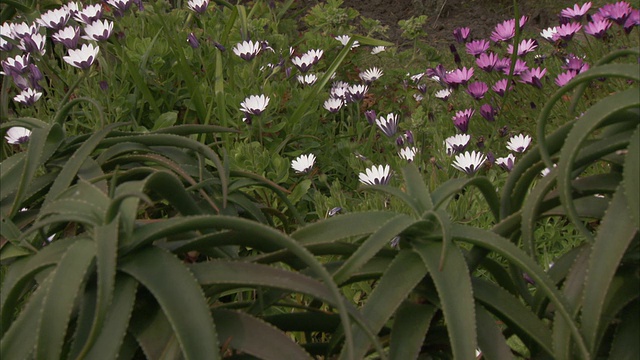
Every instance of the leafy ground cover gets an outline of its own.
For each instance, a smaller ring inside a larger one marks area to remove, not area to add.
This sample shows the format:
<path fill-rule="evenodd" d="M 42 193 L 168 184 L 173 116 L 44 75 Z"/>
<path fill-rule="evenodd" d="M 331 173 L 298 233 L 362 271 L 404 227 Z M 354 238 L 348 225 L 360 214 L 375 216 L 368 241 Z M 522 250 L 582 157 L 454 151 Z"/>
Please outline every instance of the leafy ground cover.
<path fill-rule="evenodd" d="M 557 18 L 541 31 L 518 6 L 484 35 L 471 27 L 455 27 L 446 46 L 429 41 L 428 24 L 434 15 L 418 15 L 398 21 L 400 40 L 388 37 L 386 25 L 334 0 L 306 5 L 295 1 L 235 3 L 223 1 L 154 2 L 111 0 L 101 3 L 2 3 L 2 26 L 2 148 L 0 206 L 2 221 L 2 357 L 105 358 L 209 358 L 253 356 L 259 358 L 414 358 L 428 355 L 447 358 L 590 358 L 639 353 L 633 321 L 638 312 L 638 80 L 638 6 L 623 2 L 577 4 L 558 9 Z"/>

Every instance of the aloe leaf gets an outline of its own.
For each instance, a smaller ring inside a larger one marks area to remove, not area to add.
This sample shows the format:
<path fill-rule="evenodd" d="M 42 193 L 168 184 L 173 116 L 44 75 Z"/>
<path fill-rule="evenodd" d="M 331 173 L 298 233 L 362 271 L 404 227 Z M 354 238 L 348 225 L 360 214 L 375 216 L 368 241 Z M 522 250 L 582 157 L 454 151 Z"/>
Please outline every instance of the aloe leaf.
<path fill-rule="evenodd" d="M 548 354 L 552 354 L 551 333 L 545 324 L 527 308 L 515 297 L 500 287 L 490 282 L 480 279 L 473 279 L 472 282 L 475 299 L 480 302 L 485 308 L 489 309 L 512 328 L 517 331 L 521 339 L 532 339 Z"/>
<path fill-rule="evenodd" d="M 30 296 L 26 304 L 13 323 L 11 327 L 7 328 L 3 326 L 2 329 L 6 331 L 0 340 L 0 358 L 7 359 L 29 359 L 36 345 L 36 337 L 33 335 L 37 333 L 40 320 L 41 310 L 44 303 L 46 294 L 50 291 L 51 283 L 53 275 L 49 275 Z"/>
<path fill-rule="evenodd" d="M 172 327 L 164 312 L 163 312 L 147 303 L 143 303 L 135 306 L 143 306 L 142 311 L 132 314 L 130 330 L 145 355 L 146 359 L 177 360 L 185 359 Z M 145 314 L 153 311 L 155 311 L 151 314 Z"/>
<path fill-rule="evenodd" d="M 291 237 L 295 239 L 300 243 L 306 246 L 312 244 L 333 242 L 339 240 L 355 236 L 361 236 L 375 232 L 379 227 L 397 215 L 391 212 L 367 212 L 349 213 L 327 219 L 323 221 L 307 225 L 292 233 Z M 358 224 L 358 226 L 353 226 L 353 224 Z"/>
<path fill-rule="evenodd" d="M 628 214 L 627 210 L 629 206 L 623 191 L 619 187 L 612 200 L 609 208 L 599 227 L 589 263 L 584 290 L 584 296 L 581 321 L 583 333 L 592 353 L 595 353 L 597 343 L 596 334 L 601 321 L 604 321 L 601 317 L 604 307 L 605 298 L 612 280 L 623 256 L 633 238 L 637 234 L 638 229 Z"/>
<path fill-rule="evenodd" d="M 133 277 L 151 292 L 162 308 L 174 331 L 184 355 L 188 359 L 219 359 L 218 344 L 216 330 L 208 309 L 208 305 L 201 289 L 193 276 L 182 262 L 173 255 L 156 247 L 148 247 L 130 256 L 122 262 L 119 268 Z M 189 309 L 185 308 L 185 304 L 189 304 Z"/>
<path fill-rule="evenodd" d="M 180 125 L 175 125 L 168 127 L 160 129 L 150 132 L 156 134 L 171 134 L 175 135 L 186 136 L 195 134 L 226 133 L 226 132 L 239 133 L 239 130 L 216 125 L 187 124 Z"/>
<path fill-rule="evenodd" d="M 57 199 L 52 199 L 48 203 L 43 205 L 38 215 L 39 219 L 43 219 L 49 216 L 59 214 L 72 216 L 75 215 L 88 219 L 93 225 L 99 225 L 103 223 L 109 202 L 109 197 L 94 185 L 84 180 L 79 180 L 77 184 L 68 188 L 63 192 L 59 194 Z M 37 222 L 33 227 L 40 226 Z"/>
<path fill-rule="evenodd" d="M 610 96 L 600 101 L 589 108 L 576 124 L 565 140 L 565 143 L 560 153 L 560 159 L 558 163 L 558 186 L 561 200 L 566 207 L 568 216 L 587 239 L 592 240 L 592 235 L 584 226 L 580 220 L 572 204 L 571 187 L 571 175 L 573 168 L 573 164 L 581 146 L 585 139 L 596 129 L 604 123 L 608 121 L 620 122 L 630 120 L 629 116 L 624 110 L 631 107 L 640 105 L 640 89 L 634 88 Z"/>
<path fill-rule="evenodd" d="M 501 328 L 497 325 L 497 321 L 493 317 L 482 305 L 476 304 L 476 320 L 478 327 L 482 331 L 478 331 L 478 343 L 479 347 L 482 352 L 482 358 L 490 360 L 495 359 L 503 360 L 504 359 L 514 359 L 511 349 L 508 345 L 504 336 Z"/>
<path fill-rule="evenodd" d="M 425 337 L 432 319 L 437 310 L 437 308 L 429 304 L 419 304 L 408 302 L 404 302 L 398 309 L 395 316 L 391 333 L 389 356 L 389 360 L 394 360 L 417 359 Z"/>
<path fill-rule="evenodd" d="M 624 193 L 628 200 L 628 211 L 635 223 L 636 228 L 640 228 L 640 209 L 638 205 L 640 202 L 640 186 L 639 182 L 640 176 L 640 128 L 639 126 L 629 140 L 629 145 L 626 156 L 623 173 Z"/>
<path fill-rule="evenodd" d="M 0 181 L 2 182 L 2 186 L 0 189 L 0 200 L 4 200 L 6 198 L 12 193 L 16 192 L 20 184 L 20 175 L 24 168 L 24 162 L 28 152 L 19 152 L 3 160 L 0 164 Z"/>
<path fill-rule="evenodd" d="M 638 322 L 638 318 L 640 318 L 640 303 L 636 301 L 628 307 L 628 310 L 625 310 L 625 316 L 621 318 L 621 322 L 617 327 L 615 335 L 609 355 L 609 359 L 632 360 L 637 358 L 637 354 L 640 354 L 640 343 L 637 338 L 640 338 L 640 322 Z"/>
<path fill-rule="evenodd" d="M 412 196 L 401 190 L 401 189 L 390 186 L 384 185 L 364 185 L 359 188 L 364 190 L 380 192 L 398 198 L 411 208 L 416 216 L 420 216 L 424 212 L 421 207 Z"/>
<path fill-rule="evenodd" d="M 10 265 L 4 277 L 0 294 L 0 300 L 2 323 L 0 327 L 0 331 L 6 331 L 9 327 L 19 304 L 19 297 L 26 289 L 25 287 L 32 281 L 35 275 L 45 269 L 58 263 L 69 247 L 79 240 L 78 238 L 65 238 L 65 239 L 54 242 L 45 247 L 32 256 L 18 260 Z"/>
<path fill-rule="evenodd" d="M 399 214 L 380 227 L 377 231 L 370 235 L 344 263 L 333 275 L 334 279 L 337 284 L 342 284 L 350 277 L 352 273 L 356 271 L 368 261 L 375 256 L 378 251 L 390 242 L 390 240 L 412 225 L 416 223 L 416 220 L 406 215 Z"/>
<path fill-rule="evenodd" d="M 414 164 L 410 163 L 410 164 L 402 168 L 403 177 L 404 177 L 407 195 L 415 200 L 415 202 L 419 210 L 418 215 L 433 209 L 434 205 L 432 201 L 432 198 L 428 190 L 424 179 Z"/>
<path fill-rule="evenodd" d="M 310 355 L 301 348 L 286 335 L 267 323 L 245 313 L 221 309 L 213 309 L 213 316 L 216 326 L 219 330 L 219 341 L 222 343 L 228 343 L 230 347 L 242 352 L 249 354 L 261 359 L 311 359 Z"/>
<path fill-rule="evenodd" d="M 377 285 L 371 293 L 367 301 L 361 311 L 369 326 L 376 334 L 384 325 L 389 320 L 411 291 L 426 274 L 427 270 L 423 263 L 418 255 L 411 251 L 410 250 L 400 251 L 383 275 Z M 350 357 L 343 351 L 341 358 L 349 358 L 358 359 L 363 358 L 369 349 L 371 343 L 367 336 L 359 329 L 354 328 L 354 355 Z"/>
<path fill-rule="evenodd" d="M 487 202 L 497 222 L 500 217 L 500 203 L 494 185 L 486 178 L 481 176 L 468 179 L 450 179 L 433 191 L 431 195 L 433 200 L 434 207 L 439 208 L 445 206 L 450 198 L 464 189 L 468 186 L 474 186 L 478 188 Z"/>
<path fill-rule="evenodd" d="M 38 330 L 36 334 L 37 341 L 36 350 L 36 358 L 43 359 L 59 359 L 61 354 L 65 337 L 76 298 L 81 291 L 88 272 L 95 259 L 96 251 L 94 242 L 87 240 L 80 240 L 71 245 L 60 260 L 52 275 L 51 287 L 44 300 Z"/>
<path fill-rule="evenodd" d="M 434 282 L 437 290 L 447 327 L 454 357 L 462 359 L 470 359 L 475 357 L 475 350 L 477 346 L 477 341 L 475 317 L 475 306 L 469 273 L 463 256 L 457 248 L 446 252 L 445 265 L 440 269 L 441 260 L 440 255 L 445 245 L 441 242 L 420 242 L 416 241 L 411 244 L 415 251 L 420 257 L 429 271 L 430 275 Z"/>

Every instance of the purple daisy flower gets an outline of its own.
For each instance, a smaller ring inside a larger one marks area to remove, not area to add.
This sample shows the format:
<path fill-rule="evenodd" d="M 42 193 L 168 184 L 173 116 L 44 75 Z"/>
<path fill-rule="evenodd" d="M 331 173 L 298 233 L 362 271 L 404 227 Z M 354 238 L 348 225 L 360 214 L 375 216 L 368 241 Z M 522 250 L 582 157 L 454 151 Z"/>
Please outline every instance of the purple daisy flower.
<path fill-rule="evenodd" d="M 542 69 L 539 67 L 524 71 L 520 76 L 520 81 L 534 86 L 538 88 L 542 88 L 542 84 L 541 80 L 547 72 L 546 68 Z"/>
<path fill-rule="evenodd" d="M 585 15 L 592 6 L 592 2 L 588 2 L 580 6 L 576 3 L 573 8 L 569 7 L 564 9 L 560 12 L 560 16 L 564 18 L 571 19 L 578 21 Z"/>
<path fill-rule="evenodd" d="M 480 113 L 487 121 L 492 122 L 495 120 L 495 116 L 497 115 L 497 109 L 493 108 L 490 104 L 483 104 L 480 108 Z"/>
<path fill-rule="evenodd" d="M 446 70 L 442 64 L 438 64 L 435 68 L 427 68 L 426 73 L 427 76 L 433 80 L 439 82 L 444 85 L 446 84 L 444 81 L 447 74 Z"/>
<path fill-rule="evenodd" d="M 513 69 L 513 75 L 519 75 L 529 69 L 526 62 L 525 61 L 521 59 L 517 59 L 515 65 Z M 509 73 L 511 69 L 510 64 L 510 60 L 509 62 L 509 66 L 503 70 L 503 74 L 509 75 Z"/>
<path fill-rule="evenodd" d="M 514 155 L 510 153 L 507 157 L 501 157 L 496 159 L 495 163 L 505 170 L 509 172 L 511 171 L 514 165 L 516 159 Z"/>
<path fill-rule="evenodd" d="M 476 60 L 476 65 L 477 63 L 478 67 L 487 72 L 491 72 L 495 67 L 499 59 L 499 58 L 495 53 L 491 52 L 487 53 L 484 53 L 480 54 Z"/>
<path fill-rule="evenodd" d="M 488 86 L 487 84 L 483 82 L 478 81 L 469 84 L 466 91 L 470 95 L 475 99 L 478 100 L 482 99 L 487 91 L 488 91 Z"/>
<path fill-rule="evenodd" d="M 497 43 L 503 41 L 507 41 L 515 36 L 515 19 L 511 19 L 503 22 L 497 25 L 494 29 L 490 37 L 491 40 Z"/>
<path fill-rule="evenodd" d="M 518 46 L 517 55 L 519 56 L 523 56 L 530 52 L 534 51 L 538 46 L 538 44 L 536 40 L 532 39 L 525 39 L 520 42 Z M 509 54 L 513 54 L 514 49 L 513 45 L 508 45 L 507 49 L 507 53 Z"/>
<path fill-rule="evenodd" d="M 561 39 L 565 41 L 567 41 L 571 40 L 576 33 L 582 28 L 582 24 L 575 22 L 570 22 L 556 27 L 557 31 L 556 36 Z"/>
<path fill-rule="evenodd" d="M 468 69 L 465 66 L 461 69 L 457 69 L 450 73 L 446 74 L 444 81 L 451 86 L 455 88 L 459 85 L 467 83 L 469 79 L 473 76 L 474 72 L 474 68 L 472 67 Z"/>
<path fill-rule="evenodd" d="M 460 132 L 465 133 L 469 130 L 468 129 L 469 122 L 471 118 L 475 112 L 475 110 L 471 109 L 465 109 L 467 110 L 457 111 L 456 114 L 452 119 L 456 127 Z"/>
<path fill-rule="evenodd" d="M 482 39 L 480 40 L 475 40 L 470 42 L 466 44 L 466 52 L 471 55 L 476 56 L 477 56 L 485 52 L 489 49 L 489 41 L 485 40 L 486 39 Z"/>
<path fill-rule="evenodd" d="M 507 71 L 507 73 L 510 66 L 510 59 L 505 57 L 505 58 L 498 58 L 494 66 L 494 70 L 499 72 L 503 72 Z"/>
<path fill-rule="evenodd" d="M 609 19 L 615 22 L 619 25 L 623 25 L 631 13 L 632 11 L 630 4 L 624 1 L 620 1 L 612 4 L 607 4 L 603 6 L 599 9 L 599 13 L 604 17 Z"/>
<path fill-rule="evenodd" d="M 492 87 L 492 90 L 497 94 L 500 96 L 504 96 L 505 92 L 506 92 L 508 83 L 508 79 L 500 79 L 502 80 L 498 80 Z"/>
<path fill-rule="evenodd" d="M 589 64 L 584 61 L 580 58 L 572 54 L 569 54 L 566 59 L 566 64 L 562 65 L 562 69 L 567 70 L 573 70 L 579 73 L 583 72 L 589 69 Z"/>
<path fill-rule="evenodd" d="M 629 34 L 633 29 L 633 27 L 638 26 L 640 25 L 640 10 L 636 9 L 633 9 L 630 13 L 623 25 L 623 26 L 625 33 Z"/>
<path fill-rule="evenodd" d="M 466 42 L 468 38 L 470 33 L 470 29 L 467 27 L 463 27 L 461 28 L 456 28 L 453 32 L 454 37 L 457 42 L 460 43 Z"/>
<path fill-rule="evenodd" d="M 561 73 L 557 76 L 555 80 L 555 84 L 561 87 L 565 85 L 566 84 L 577 75 L 577 71 L 573 70 L 568 70 L 568 71 Z"/>
<path fill-rule="evenodd" d="M 585 33 L 595 37 L 599 39 L 603 37 L 608 29 L 610 28 L 611 22 L 607 19 L 601 19 L 601 20 L 590 22 L 585 25 L 583 29 Z"/>

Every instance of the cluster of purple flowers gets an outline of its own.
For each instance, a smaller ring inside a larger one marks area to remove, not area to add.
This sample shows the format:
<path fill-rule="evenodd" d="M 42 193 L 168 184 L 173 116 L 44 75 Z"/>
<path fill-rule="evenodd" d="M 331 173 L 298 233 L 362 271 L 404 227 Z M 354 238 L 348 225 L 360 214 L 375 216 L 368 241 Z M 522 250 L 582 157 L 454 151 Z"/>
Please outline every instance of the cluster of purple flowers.
<path fill-rule="evenodd" d="M 79 2 L 70 2 L 62 7 L 44 12 L 33 23 L 23 22 L 4 22 L 0 29 L 0 48 L 3 52 L 1 64 L 2 68 L 2 75 L 11 76 L 15 85 L 21 91 L 13 100 L 30 107 L 41 98 L 43 89 L 39 82 L 45 78 L 37 65 L 40 60 L 47 52 L 47 37 L 51 38 L 54 44 L 60 44 L 66 51 L 67 55 L 63 56 L 63 60 L 70 65 L 82 69 L 88 69 L 95 62 L 100 48 L 96 43 L 108 40 L 113 31 L 113 22 L 102 18 L 104 10 L 103 4 L 85 5 Z M 142 10 L 142 0 L 105 0 L 105 5 L 111 8 L 115 16 L 121 16 L 135 3 Z"/>

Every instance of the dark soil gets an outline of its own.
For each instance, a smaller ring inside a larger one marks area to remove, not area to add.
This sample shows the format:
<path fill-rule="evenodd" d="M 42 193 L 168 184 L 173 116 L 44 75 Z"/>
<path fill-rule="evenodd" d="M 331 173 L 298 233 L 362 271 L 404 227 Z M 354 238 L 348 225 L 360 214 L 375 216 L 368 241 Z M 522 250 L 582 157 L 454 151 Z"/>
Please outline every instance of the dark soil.
<path fill-rule="evenodd" d="M 362 16 L 378 20 L 384 25 L 389 27 L 386 40 L 402 45 L 405 40 L 401 36 L 401 31 L 398 25 L 398 21 L 423 14 L 428 15 L 428 24 L 425 30 L 428 35 L 426 40 L 430 45 L 440 49 L 448 48 L 448 44 L 453 42 L 452 30 L 459 27 L 470 27 L 472 38 L 488 38 L 496 24 L 503 21 L 514 17 L 513 2 L 508 0 L 344 0 L 343 6 L 351 7 L 359 11 Z M 540 4 L 549 3 L 543 0 L 518 0 L 520 14 L 529 16 L 528 29 L 539 31 L 557 22 L 557 9 L 574 5 L 574 1 L 561 0 L 553 2 L 554 10 Z"/>

